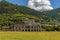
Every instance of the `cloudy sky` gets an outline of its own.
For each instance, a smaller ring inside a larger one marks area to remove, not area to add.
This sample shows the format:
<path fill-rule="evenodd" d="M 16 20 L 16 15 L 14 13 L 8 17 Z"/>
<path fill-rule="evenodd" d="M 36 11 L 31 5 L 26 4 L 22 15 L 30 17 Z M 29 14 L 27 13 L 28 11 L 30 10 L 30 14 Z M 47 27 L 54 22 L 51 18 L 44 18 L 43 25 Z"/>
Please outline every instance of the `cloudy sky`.
<path fill-rule="evenodd" d="M 28 7 L 29 7 L 35 10 L 39 11 L 43 12 L 41 11 L 46 11 L 54 9 L 53 8 L 51 5 L 50 0 L 29 0 L 28 3 Z"/>
<path fill-rule="evenodd" d="M 12 3 L 22 5 L 27 6 L 27 4 L 29 0 L 6 0 Z M 53 8 L 59 8 L 60 6 L 60 0 L 50 0 L 51 3 Z"/>

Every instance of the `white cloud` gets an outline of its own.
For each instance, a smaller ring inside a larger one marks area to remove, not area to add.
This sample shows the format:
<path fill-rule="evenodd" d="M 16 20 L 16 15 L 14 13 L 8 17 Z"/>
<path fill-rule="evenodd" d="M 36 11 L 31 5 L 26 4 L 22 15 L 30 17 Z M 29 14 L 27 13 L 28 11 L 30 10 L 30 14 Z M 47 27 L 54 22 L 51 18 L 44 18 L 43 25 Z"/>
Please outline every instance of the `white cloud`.
<path fill-rule="evenodd" d="M 28 8 L 29 7 L 38 11 L 43 11 L 52 10 L 54 8 L 50 6 L 52 5 L 51 4 L 49 0 L 29 0 L 28 4 Z"/>

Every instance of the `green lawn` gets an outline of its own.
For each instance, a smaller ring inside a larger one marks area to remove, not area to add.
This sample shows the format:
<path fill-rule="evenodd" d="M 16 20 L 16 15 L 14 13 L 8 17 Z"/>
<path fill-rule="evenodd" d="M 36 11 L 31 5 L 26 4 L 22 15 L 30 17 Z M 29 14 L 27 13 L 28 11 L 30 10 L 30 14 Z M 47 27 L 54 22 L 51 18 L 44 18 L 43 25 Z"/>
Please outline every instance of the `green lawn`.
<path fill-rule="evenodd" d="M 60 40 L 60 32 L 0 32 L 0 40 Z"/>

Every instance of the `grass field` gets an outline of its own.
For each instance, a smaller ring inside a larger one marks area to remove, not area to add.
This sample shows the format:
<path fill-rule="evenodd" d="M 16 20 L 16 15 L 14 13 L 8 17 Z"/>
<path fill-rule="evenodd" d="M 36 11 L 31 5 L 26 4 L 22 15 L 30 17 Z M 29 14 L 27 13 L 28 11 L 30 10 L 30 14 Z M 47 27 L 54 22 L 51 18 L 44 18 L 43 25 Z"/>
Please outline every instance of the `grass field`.
<path fill-rule="evenodd" d="M 0 40 L 60 40 L 60 32 L 0 32 Z"/>

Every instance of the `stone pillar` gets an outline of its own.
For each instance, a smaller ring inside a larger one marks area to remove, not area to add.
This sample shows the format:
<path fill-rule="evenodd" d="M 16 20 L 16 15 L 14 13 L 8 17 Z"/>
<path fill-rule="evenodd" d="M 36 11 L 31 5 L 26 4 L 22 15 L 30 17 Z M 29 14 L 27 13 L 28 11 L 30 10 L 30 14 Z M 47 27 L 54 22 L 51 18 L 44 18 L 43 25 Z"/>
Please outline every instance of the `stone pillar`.
<path fill-rule="evenodd" d="M 30 32 L 32 31 L 31 28 L 32 29 L 30 25 Z"/>
<path fill-rule="evenodd" d="M 32 29 L 33 29 L 33 33 L 34 31 L 34 25 Z"/>
<path fill-rule="evenodd" d="M 24 27 L 24 33 L 25 31 L 25 25 Z"/>
<path fill-rule="evenodd" d="M 39 31 L 39 26 L 38 28 L 38 33 Z"/>

